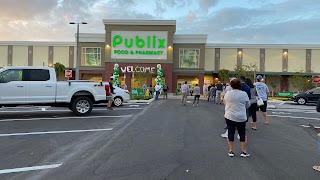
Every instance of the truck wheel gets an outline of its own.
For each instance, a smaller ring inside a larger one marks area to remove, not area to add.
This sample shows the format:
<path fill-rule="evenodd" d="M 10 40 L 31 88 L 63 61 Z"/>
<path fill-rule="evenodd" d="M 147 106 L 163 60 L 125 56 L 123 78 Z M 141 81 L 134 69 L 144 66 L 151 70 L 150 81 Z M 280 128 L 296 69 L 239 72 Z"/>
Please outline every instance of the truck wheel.
<path fill-rule="evenodd" d="M 93 104 L 90 98 L 84 96 L 80 96 L 80 97 L 75 98 L 72 103 L 72 110 L 75 114 L 79 116 L 83 116 L 87 115 L 92 111 L 93 105 Z"/>
<path fill-rule="evenodd" d="M 317 107 L 316 108 L 317 112 L 320 112 L 320 98 L 317 103 Z"/>
<path fill-rule="evenodd" d="M 306 99 L 302 97 L 300 97 L 297 101 L 297 102 L 299 105 L 303 105 L 306 104 Z"/>
<path fill-rule="evenodd" d="M 122 99 L 119 97 L 115 97 L 113 103 L 116 107 L 118 107 L 122 105 Z"/>

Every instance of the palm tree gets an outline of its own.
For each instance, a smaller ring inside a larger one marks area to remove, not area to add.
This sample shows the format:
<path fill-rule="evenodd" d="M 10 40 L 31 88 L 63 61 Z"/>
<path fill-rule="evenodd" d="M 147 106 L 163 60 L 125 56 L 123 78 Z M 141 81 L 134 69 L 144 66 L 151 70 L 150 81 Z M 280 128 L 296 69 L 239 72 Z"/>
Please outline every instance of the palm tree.
<path fill-rule="evenodd" d="M 62 64 L 58 62 L 54 64 L 54 68 L 56 72 L 57 79 L 59 79 L 61 73 L 63 73 L 65 69 L 65 66 Z"/>

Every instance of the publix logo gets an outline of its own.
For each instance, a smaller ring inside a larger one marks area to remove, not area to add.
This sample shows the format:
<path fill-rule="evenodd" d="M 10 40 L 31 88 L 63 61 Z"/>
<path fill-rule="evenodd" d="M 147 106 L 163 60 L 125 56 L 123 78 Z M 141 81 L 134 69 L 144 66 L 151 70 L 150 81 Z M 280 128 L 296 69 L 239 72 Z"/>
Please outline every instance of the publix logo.
<path fill-rule="evenodd" d="M 166 39 L 164 38 L 158 38 L 157 35 L 146 35 L 142 36 L 136 35 L 132 37 L 125 37 L 122 35 L 118 34 L 114 34 L 112 41 L 113 53 L 116 54 L 123 54 L 134 55 L 132 54 L 141 55 L 164 55 L 166 48 Z"/>

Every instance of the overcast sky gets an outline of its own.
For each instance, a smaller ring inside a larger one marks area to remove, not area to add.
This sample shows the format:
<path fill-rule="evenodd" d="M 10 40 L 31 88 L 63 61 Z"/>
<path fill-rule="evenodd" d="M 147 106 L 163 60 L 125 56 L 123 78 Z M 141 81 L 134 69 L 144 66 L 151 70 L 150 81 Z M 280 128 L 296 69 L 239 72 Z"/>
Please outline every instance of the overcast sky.
<path fill-rule="evenodd" d="M 177 24 L 177 30 L 176 34 L 195 34 L 193 33 L 208 34 L 208 43 L 244 43 L 253 44 L 257 43 L 278 44 L 320 44 L 320 0 L 0 0 L 0 41 L 75 41 L 74 35 L 76 32 L 76 25 L 69 25 L 70 21 L 80 22 L 85 21 L 89 25 L 81 25 L 80 29 L 80 33 L 104 33 L 103 19 L 176 20 Z"/>

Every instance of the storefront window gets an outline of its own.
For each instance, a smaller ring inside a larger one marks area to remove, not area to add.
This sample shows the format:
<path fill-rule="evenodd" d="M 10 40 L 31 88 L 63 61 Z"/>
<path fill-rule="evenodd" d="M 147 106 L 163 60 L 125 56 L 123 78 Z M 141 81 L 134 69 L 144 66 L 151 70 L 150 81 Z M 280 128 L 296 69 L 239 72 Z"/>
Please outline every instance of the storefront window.
<path fill-rule="evenodd" d="M 185 68 L 198 68 L 199 66 L 200 53 L 200 49 L 179 49 L 179 66 Z"/>
<path fill-rule="evenodd" d="M 101 48 L 99 47 L 83 47 L 82 50 L 82 54 L 81 65 L 86 66 L 100 66 L 101 64 Z"/>

